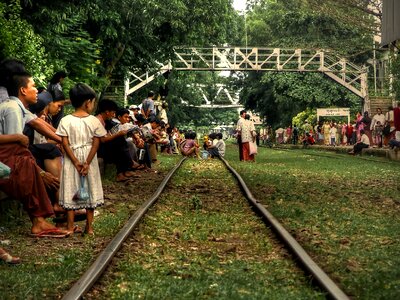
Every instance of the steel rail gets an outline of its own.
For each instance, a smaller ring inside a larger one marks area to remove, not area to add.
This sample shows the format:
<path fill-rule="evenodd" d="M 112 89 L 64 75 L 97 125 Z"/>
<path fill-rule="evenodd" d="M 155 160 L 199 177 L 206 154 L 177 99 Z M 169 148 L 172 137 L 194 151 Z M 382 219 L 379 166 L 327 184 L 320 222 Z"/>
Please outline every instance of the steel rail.
<path fill-rule="evenodd" d="M 187 158 L 183 157 L 174 168 L 170 171 L 150 198 L 142 204 L 139 208 L 132 216 L 121 230 L 117 234 L 100 254 L 96 260 L 85 273 L 62 298 L 65 300 L 81 299 L 85 293 L 87 293 L 92 286 L 97 281 L 122 245 L 122 244 L 131 233 L 150 207 L 154 204 L 164 189 L 169 180 Z"/>
<path fill-rule="evenodd" d="M 277 234 L 300 262 L 303 266 L 316 280 L 321 288 L 327 292 L 331 298 L 340 300 L 345 299 L 350 299 L 336 284 L 314 261 L 307 253 L 304 249 L 267 209 L 262 205 L 260 204 L 258 200 L 254 198 L 252 194 L 241 177 L 228 163 L 224 158 L 221 158 L 225 165 L 236 178 L 238 181 L 246 197 L 251 203 L 262 215 L 269 223 Z"/>

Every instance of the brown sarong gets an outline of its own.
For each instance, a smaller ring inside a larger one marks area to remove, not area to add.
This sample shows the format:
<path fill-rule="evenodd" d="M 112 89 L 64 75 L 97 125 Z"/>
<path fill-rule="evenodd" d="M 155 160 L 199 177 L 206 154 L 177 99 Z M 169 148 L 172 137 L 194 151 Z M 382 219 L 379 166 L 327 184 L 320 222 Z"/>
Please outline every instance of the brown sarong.
<path fill-rule="evenodd" d="M 12 143 L 8 144 L 0 144 L 0 161 L 7 165 L 11 168 L 11 174 L 9 178 L 5 179 L 0 179 L 0 190 L 4 191 L 9 196 L 22 202 L 24 208 L 30 216 L 37 217 L 49 217 L 54 214 L 53 209 L 42 178 L 40 174 L 41 169 L 37 165 L 34 158 L 28 148 L 24 147 L 17 143 Z"/>

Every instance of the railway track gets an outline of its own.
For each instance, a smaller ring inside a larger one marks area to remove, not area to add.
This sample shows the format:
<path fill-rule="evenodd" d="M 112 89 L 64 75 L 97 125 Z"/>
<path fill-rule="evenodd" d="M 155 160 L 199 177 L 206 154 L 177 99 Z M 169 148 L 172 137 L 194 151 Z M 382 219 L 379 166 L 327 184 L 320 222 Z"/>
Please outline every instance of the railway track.
<path fill-rule="evenodd" d="M 317 264 L 307 253 L 301 246 L 268 210 L 255 199 L 243 180 L 237 172 L 230 166 L 226 160 L 221 159 L 225 166 L 236 180 L 240 188 L 252 207 L 275 233 L 293 256 L 295 260 L 304 271 L 311 276 L 313 280 L 325 294 L 334 299 L 350 299 L 336 284 Z M 162 194 L 168 183 L 172 177 L 181 167 L 187 159 L 183 158 L 177 164 L 166 176 L 152 196 L 141 205 L 140 207 L 101 253 L 96 260 L 83 275 L 63 297 L 66 300 L 83 298 L 104 273 L 116 254 L 119 252 L 124 242 L 133 232 L 147 212 Z"/>

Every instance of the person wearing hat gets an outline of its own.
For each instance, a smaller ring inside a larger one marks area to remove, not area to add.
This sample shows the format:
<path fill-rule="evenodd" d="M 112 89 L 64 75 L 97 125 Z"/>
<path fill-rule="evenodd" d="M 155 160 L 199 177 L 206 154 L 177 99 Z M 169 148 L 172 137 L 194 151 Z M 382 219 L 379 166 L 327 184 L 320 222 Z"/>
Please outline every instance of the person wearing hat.
<path fill-rule="evenodd" d="M 130 105 L 129 108 L 129 113 L 130 111 L 129 115 L 132 120 L 134 124 L 137 124 L 137 115 L 140 114 L 140 108 L 136 105 Z"/>

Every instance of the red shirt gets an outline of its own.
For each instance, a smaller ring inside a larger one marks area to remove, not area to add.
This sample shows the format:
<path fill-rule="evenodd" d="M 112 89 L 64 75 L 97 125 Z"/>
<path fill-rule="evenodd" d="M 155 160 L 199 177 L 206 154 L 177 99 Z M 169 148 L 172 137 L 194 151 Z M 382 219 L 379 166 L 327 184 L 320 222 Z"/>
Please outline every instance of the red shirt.
<path fill-rule="evenodd" d="M 400 131 L 400 107 L 396 107 L 396 109 L 395 107 L 393 111 L 394 113 L 394 126 L 396 131 Z"/>

